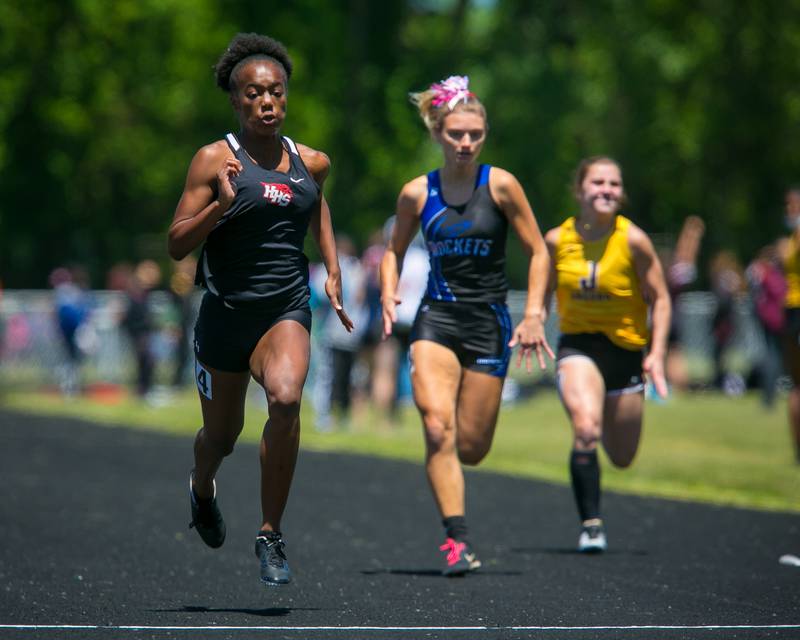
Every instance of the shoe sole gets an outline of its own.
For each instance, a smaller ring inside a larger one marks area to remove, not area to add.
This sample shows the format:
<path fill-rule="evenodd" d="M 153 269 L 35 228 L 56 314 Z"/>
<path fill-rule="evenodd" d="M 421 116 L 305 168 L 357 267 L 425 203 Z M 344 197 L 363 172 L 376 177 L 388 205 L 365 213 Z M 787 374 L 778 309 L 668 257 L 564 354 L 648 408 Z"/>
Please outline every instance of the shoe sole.
<path fill-rule="evenodd" d="M 605 547 L 595 546 L 589 547 L 579 548 L 577 552 L 588 555 L 598 555 L 603 553 L 607 550 Z"/>
<path fill-rule="evenodd" d="M 599 543 L 594 543 L 590 542 L 578 547 L 578 552 L 586 554 L 599 554 L 605 552 L 607 548 L 607 544 Z"/>
<path fill-rule="evenodd" d="M 471 562 L 469 567 L 467 568 L 453 571 L 449 571 L 448 569 L 443 570 L 442 575 L 445 577 L 460 577 L 476 571 L 482 566 L 480 560 L 476 560 Z"/>
<path fill-rule="evenodd" d="M 218 542 L 214 540 L 209 541 L 200 531 L 195 524 L 195 528 L 198 532 L 202 541 L 203 541 L 205 545 L 212 549 L 217 549 L 222 547 L 225 541 L 225 536 L 223 535 L 222 539 Z"/>

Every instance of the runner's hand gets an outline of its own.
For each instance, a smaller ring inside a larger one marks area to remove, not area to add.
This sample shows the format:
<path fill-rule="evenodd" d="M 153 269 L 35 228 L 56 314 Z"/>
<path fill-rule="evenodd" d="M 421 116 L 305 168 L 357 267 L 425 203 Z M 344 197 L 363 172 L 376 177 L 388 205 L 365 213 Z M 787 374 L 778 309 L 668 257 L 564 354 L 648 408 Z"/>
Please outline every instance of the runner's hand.
<path fill-rule="evenodd" d="M 545 353 L 553 360 L 555 356 L 545 337 L 544 326 L 544 317 L 540 315 L 525 316 L 514 330 L 512 338 L 507 345 L 512 348 L 518 345 L 522 348 L 518 352 L 516 367 L 520 367 L 524 357 L 527 373 L 531 373 L 531 356 L 534 349 L 541 371 L 546 369 Z"/>
<path fill-rule="evenodd" d="M 236 186 L 233 181 L 233 178 L 237 177 L 243 169 L 241 162 L 235 158 L 227 158 L 224 164 L 217 173 L 218 193 L 218 200 L 223 211 L 227 211 L 236 195 Z"/>
<path fill-rule="evenodd" d="M 354 330 L 354 324 L 345 311 L 342 304 L 342 293 L 341 272 L 329 273 L 325 283 L 325 291 L 330 301 L 342 324 L 349 333 Z"/>
<path fill-rule="evenodd" d="M 664 371 L 664 359 L 656 354 L 650 353 L 645 358 L 643 362 L 643 369 L 647 378 L 654 387 L 660 397 L 666 399 L 668 395 L 668 387 Z"/>
<path fill-rule="evenodd" d="M 397 320 L 396 306 L 401 304 L 401 299 L 395 295 L 381 298 L 382 306 L 383 332 L 383 339 L 385 339 L 392 334 L 392 329 L 393 325 Z"/>

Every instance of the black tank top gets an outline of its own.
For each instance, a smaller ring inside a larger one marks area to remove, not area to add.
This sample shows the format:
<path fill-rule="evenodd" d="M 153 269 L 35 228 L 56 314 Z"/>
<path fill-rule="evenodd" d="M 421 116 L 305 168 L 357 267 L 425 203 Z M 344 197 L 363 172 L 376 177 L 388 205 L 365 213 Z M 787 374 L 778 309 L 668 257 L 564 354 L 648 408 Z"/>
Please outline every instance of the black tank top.
<path fill-rule="evenodd" d="M 320 197 L 320 189 L 303 162 L 295 145 L 288 137 L 281 138 L 289 153 L 290 165 L 287 173 L 262 168 L 251 159 L 234 135 L 230 133 L 225 137 L 235 156 L 242 164 L 243 170 L 234 180 L 236 195 L 230 207 L 208 236 L 203 247 L 197 269 L 197 283 L 221 299 L 228 307 L 270 311 L 305 304 L 310 298 L 308 263 L 303 247 L 311 215 Z"/>
<path fill-rule="evenodd" d="M 421 215 L 421 224 L 430 257 L 430 270 L 425 298 L 435 300 L 496 303 L 505 301 L 508 286 L 505 271 L 505 250 L 508 220 L 493 200 L 489 191 L 490 165 L 480 165 L 473 194 L 466 204 L 455 207 L 445 202 L 442 195 L 439 169 L 428 173 L 428 196 Z"/>

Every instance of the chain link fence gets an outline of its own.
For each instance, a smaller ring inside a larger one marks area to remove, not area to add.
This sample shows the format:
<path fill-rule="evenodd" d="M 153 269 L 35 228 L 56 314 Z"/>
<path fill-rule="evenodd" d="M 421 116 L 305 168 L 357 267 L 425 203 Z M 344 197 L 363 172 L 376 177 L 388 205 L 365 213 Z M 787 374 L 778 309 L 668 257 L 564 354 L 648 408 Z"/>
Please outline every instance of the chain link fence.
<path fill-rule="evenodd" d="M 57 324 L 53 292 L 48 290 L 6 290 L 0 304 L 0 346 L 0 383 L 5 388 L 28 388 L 62 384 L 70 361 Z M 95 291 L 90 293 L 91 311 L 75 336 L 80 352 L 80 380 L 82 384 L 105 383 L 132 385 L 136 376 L 135 354 L 131 340 L 121 325 L 128 300 L 123 292 Z M 689 363 L 691 378 L 697 382 L 708 382 L 713 374 L 711 324 L 717 307 L 712 293 L 697 291 L 682 294 L 675 305 L 681 327 L 682 347 Z M 193 317 L 189 322 L 190 334 L 181 336 L 180 312 L 172 297 L 163 292 L 154 292 L 148 299 L 154 325 L 149 344 L 156 365 L 156 384 L 171 384 L 176 367 L 187 364 L 176 362 L 179 340 L 192 340 Z M 727 369 L 746 377 L 765 352 L 763 338 L 746 296 L 736 302 L 735 334 L 724 358 Z M 525 291 L 510 291 L 508 301 L 513 320 L 518 321 L 524 309 Z M 551 313 L 546 326 L 548 341 L 555 347 L 558 339 L 558 315 Z M 192 313 L 196 314 L 202 293 L 195 292 L 192 302 Z M 190 384 L 193 367 L 184 366 L 184 383 Z"/>
<path fill-rule="evenodd" d="M 73 364 L 68 348 L 59 328 L 54 293 L 49 290 L 6 290 L 0 305 L 0 346 L 0 380 L 5 388 L 26 388 L 54 385 L 63 386 Z M 133 344 L 123 325 L 127 302 L 126 294 L 115 291 L 93 291 L 88 294 L 89 302 L 88 316 L 80 325 L 75 335 L 79 358 L 80 380 L 82 384 L 105 383 L 128 385 L 136 379 L 136 365 Z M 191 340 L 191 335 L 181 337 L 180 310 L 166 292 L 154 292 L 147 300 L 153 324 L 149 347 L 156 364 L 156 382 L 165 383 L 172 380 L 174 369 L 180 364 L 175 361 L 179 339 Z M 193 307 L 195 314 L 200 295 Z M 189 376 L 184 382 L 192 382 Z"/>

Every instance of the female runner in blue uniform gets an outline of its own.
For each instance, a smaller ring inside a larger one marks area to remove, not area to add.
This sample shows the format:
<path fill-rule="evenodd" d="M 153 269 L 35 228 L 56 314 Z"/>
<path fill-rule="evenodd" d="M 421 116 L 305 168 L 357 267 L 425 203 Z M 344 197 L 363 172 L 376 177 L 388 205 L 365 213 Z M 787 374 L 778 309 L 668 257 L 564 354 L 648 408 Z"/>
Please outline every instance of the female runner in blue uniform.
<path fill-rule="evenodd" d="M 237 34 L 219 60 L 215 68 L 217 85 L 229 94 L 241 131 L 201 148 L 194 157 L 169 232 L 169 254 L 177 261 L 202 244 L 196 280 L 206 289 L 195 330 L 196 376 L 204 423 L 196 436 L 190 486 L 191 521 L 205 543 L 215 549 L 224 543 L 226 528 L 217 503 L 214 477 L 224 457 L 231 453 L 243 426 L 246 389 L 251 377 L 265 389 L 269 412 L 260 444 L 262 522 L 254 546 L 261 565 L 261 579 L 267 584 L 283 584 L 291 581 L 280 526 L 294 471 L 299 441 L 299 413 L 302 390 L 309 366 L 311 313 L 309 307 L 308 262 L 302 248 L 309 225 L 327 270 L 326 293 L 345 327 L 352 330 L 352 324 L 341 305 L 341 279 L 329 210 L 321 189 L 330 167 L 326 154 L 296 143 L 279 133 L 286 114 L 288 82 L 293 68 L 283 44 L 258 34 Z"/>
<path fill-rule="evenodd" d="M 446 541 L 439 549 L 445 553 L 444 576 L 461 575 L 478 568 L 481 564 L 470 544 L 465 516 L 464 480 L 461 464 L 477 465 L 489 452 L 496 426 L 503 384 L 513 347 L 520 344 L 517 366 L 525 359 L 529 371 L 534 350 L 541 368 L 545 367 L 544 355 L 554 356 L 544 336 L 545 311 L 543 305 L 549 269 L 549 255 L 525 193 L 516 178 L 505 170 L 476 162 L 486 137 L 487 119 L 484 107 L 468 88 L 467 78 L 455 76 L 411 96 L 434 140 L 440 144 L 444 158 L 443 167 L 406 183 L 398 198 L 396 223 L 381 265 L 381 278 L 384 332 L 388 336 L 396 319 L 397 287 L 405 251 L 421 225 L 432 265 L 426 290 L 411 333 L 412 384 L 415 402 L 421 415 L 425 431 L 427 475 L 446 531 Z M 513 328 L 506 304 L 505 245 L 509 223 L 530 258 L 527 301 L 522 321 Z"/>

